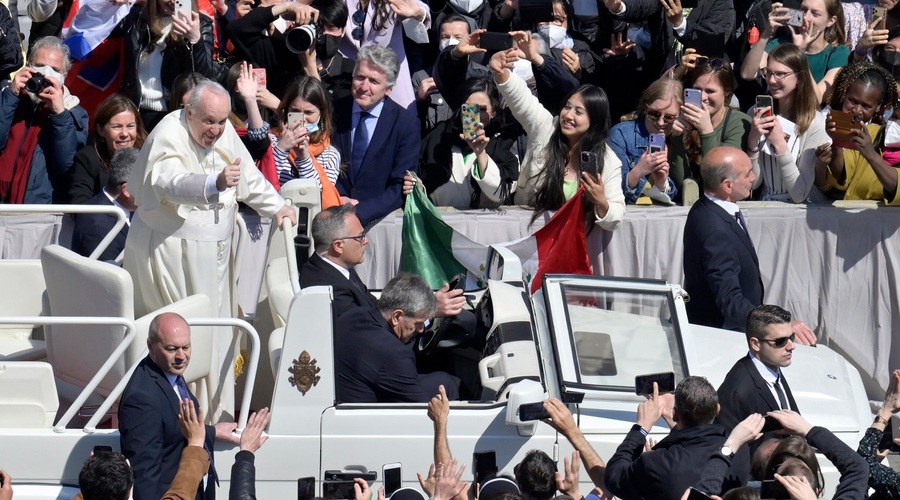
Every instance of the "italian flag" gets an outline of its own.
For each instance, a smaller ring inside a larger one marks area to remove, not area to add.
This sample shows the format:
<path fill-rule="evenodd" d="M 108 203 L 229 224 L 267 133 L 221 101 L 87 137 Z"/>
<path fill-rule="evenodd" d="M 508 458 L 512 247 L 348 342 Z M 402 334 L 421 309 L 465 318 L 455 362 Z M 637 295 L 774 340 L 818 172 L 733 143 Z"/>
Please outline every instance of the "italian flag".
<path fill-rule="evenodd" d="M 500 245 L 506 247 L 518 256 L 521 262 L 525 282 L 530 284 L 530 290 L 533 295 L 541 287 L 543 274 L 593 274 L 588 258 L 584 222 L 582 196 L 583 188 L 579 187 L 578 192 L 559 209 L 544 226 L 530 236 Z"/>
<path fill-rule="evenodd" d="M 489 251 L 487 246 L 473 241 L 448 225 L 442 218 L 421 187 L 421 183 L 417 183 L 411 194 L 406 197 L 404 209 L 402 231 L 401 271 L 415 274 L 421 277 L 434 289 L 440 289 L 454 277 L 459 274 L 467 274 L 465 290 L 484 288 L 484 277 Z"/>
<path fill-rule="evenodd" d="M 404 209 L 402 233 L 401 270 L 421 276 L 432 288 L 439 289 L 457 274 L 467 274 L 466 289 L 482 288 L 486 285 L 484 275 L 488 263 L 489 247 L 473 241 L 447 225 L 419 185 L 407 198 Z M 498 245 L 506 247 L 518 256 L 522 264 L 524 281 L 530 284 L 530 290 L 532 294 L 540 288 L 543 275 L 551 273 L 576 274 L 592 274 L 587 254 L 586 240 L 582 207 L 582 191 L 580 190 L 540 229 L 530 236 Z"/>

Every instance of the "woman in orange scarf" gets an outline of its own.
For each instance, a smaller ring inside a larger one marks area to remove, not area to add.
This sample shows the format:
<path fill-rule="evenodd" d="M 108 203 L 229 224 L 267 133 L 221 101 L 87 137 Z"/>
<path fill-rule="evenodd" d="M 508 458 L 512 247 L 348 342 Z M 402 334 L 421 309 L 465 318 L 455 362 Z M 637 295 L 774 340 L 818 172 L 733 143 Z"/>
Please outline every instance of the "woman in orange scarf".
<path fill-rule="evenodd" d="M 273 151 L 281 185 L 295 178 L 315 179 L 322 190 L 322 209 L 341 204 L 340 196 L 334 185 L 340 171 L 340 152 L 330 144 L 332 125 L 330 104 L 327 92 L 318 80 L 308 77 L 301 77 L 288 85 L 278 110 L 281 122 L 279 137 L 273 138 L 274 147 Z"/>

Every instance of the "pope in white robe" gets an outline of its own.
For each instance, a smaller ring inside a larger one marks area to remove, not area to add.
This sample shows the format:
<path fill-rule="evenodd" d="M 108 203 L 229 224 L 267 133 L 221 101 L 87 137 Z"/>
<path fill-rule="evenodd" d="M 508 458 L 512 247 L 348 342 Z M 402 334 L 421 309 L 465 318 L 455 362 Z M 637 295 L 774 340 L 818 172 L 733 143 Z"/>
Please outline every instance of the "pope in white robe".
<path fill-rule="evenodd" d="M 236 317 L 232 235 L 235 225 L 238 201 L 244 202 L 263 216 L 274 216 L 278 227 L 286 216 L 296 225 L 296 213 L 263 177 L 228 119 L 231 99 L 224 88 L 213 82 L 203 82 L 194 89 L 184 109 L 170 113 L 155 128 L 146 140 L 128 182 L 138 208 L 133 217 L 124 252 L 124 267 L 133 277 L 136 315 L 147 314 L 191 295 L 201 293 L 209 297 L 219 317 Z M 233 381 L 234 341 L 233 336 L 217 334 L 213 355 L 213 367 L 208 381 L 211 389 L 209 414 L 215 422 L 223 413 L 234 415 L 234 385 Z"/>

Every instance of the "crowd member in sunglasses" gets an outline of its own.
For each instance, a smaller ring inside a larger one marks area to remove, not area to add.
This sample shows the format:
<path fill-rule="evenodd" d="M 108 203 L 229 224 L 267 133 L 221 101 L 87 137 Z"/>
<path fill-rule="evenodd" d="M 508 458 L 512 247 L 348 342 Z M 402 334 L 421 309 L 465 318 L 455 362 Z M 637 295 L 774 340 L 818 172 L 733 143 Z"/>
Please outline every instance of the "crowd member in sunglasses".
<path fill-rule="evenodd" d="M 663 77 L 651 84 L 641 95 L 635 118 L 618 123 L 610 131 L 609 144 L 622 163 L 622 187 L 627 204 L 635 204 L 649 183 L 648 198 L 672 205 L 678 195 L 681 182 L 684 178 L 684 147 L 681 139 L 671 140 L 672 135 L 681 135 L 683 128 L 678 118 L 683 101 L 683 88 L 680 81 Z M 655 134 L 665 135 L 666 149 L 651 153 L 649 146 L 650 137 Z"/>
<path fill-rule="evenodd" d="M 751 414 L 757 413 L 762 415 L 783 409 L 798 411 L 797 405 L 781 369 L 790 366 L 797 338 L 792 331 L 792 317 L 790 312 L 776 305 L 762 304 L 751 310 L 746 321 L 746 335 L 749 353 L 736 362 L 726 376 L 717 392 L 721 408 L 716 421 L 730 431 Z M 763 440 L 756 440 L 741 452 L 750 451 L 745 458 L 749 464 L 749 458 Z"/>

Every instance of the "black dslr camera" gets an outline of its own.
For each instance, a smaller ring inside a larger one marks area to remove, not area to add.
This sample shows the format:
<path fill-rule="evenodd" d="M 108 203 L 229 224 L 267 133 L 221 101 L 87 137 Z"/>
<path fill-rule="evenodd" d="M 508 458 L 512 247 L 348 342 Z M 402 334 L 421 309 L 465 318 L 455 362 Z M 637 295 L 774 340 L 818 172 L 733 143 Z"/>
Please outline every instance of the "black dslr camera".
<path fill-rule="evenodd" d="M 34 73 L 30 79 L 26 81 L 25 86 L 25 90 L 33 94 L 37 95 L 45 89 L 52 86 L 52 84 L 43 74 L 39 73 Z"/>

